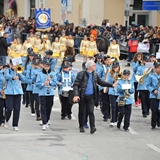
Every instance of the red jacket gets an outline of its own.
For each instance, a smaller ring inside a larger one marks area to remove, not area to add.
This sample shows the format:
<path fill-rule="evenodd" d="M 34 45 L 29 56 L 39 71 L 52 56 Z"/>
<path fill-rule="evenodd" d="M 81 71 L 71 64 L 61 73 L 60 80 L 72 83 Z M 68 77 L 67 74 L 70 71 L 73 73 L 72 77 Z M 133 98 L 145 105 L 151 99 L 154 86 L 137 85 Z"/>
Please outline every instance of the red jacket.
<path fill-rule="evenodd" d="M 136 40 L 130 40 L 128 41 L 129 51 L 130 53 L 134 53 L 137 52 L 138 44 L 138 40 L 134 39 Z"/>

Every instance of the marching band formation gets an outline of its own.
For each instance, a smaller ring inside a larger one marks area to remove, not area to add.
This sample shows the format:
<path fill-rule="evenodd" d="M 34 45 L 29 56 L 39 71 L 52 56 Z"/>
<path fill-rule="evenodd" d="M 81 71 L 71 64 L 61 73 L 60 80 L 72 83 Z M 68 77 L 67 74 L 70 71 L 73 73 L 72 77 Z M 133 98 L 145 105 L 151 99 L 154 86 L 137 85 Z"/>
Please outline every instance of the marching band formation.
<path fill-rule="evenodd" d="M 12 57 L 9 66 L 0 61 L 0 124 L 8 128 L 8 123 L 13 112 L 12 126 L 15 131 L 19 130 L 18 126 L 21 104 L 21 97 L 22 99 L 22 104 L 31 109 L 31 116 L 36 116 L 36 120 L 39 121 L 42 126 L 42 130 L 46 130 L 50 122 L 51 109 L 52 109 L 54 102 L 55 90 L 58 88 L 59 99 L 61 104 L 61 119 L 63 120 L 67 118 L 72 120 L 72 108 L 73 104 L 70 99 L 70 91 L 72 91 L 76 85 L 74 82 L 77 82 L 79 77 L 72 71 L 73 63 L 75 61 L 74 56 L 74 42 L 72 36 L 66 37 L 64 32 L 60 38 L 61 39 L 56 38 L 52 45 L 45 34 L 42 37 L 42 42 L 38 33 L 35 38 L 33 34 L 31 34 L 22 46 L 19 39 L 14 40 L 8 50 L 9 55 Z M 86 64 L 87 57 L 91 58 L 95 57 L 95 72 L 102 80 L 111 84 L 117 84 L 114 86 L 107 87 L 97 86 L 98 98 L 94 105 L 96 106 L 100 105 L 103 116 L 105 122 L 110 118 L 110 126 L 112 127 L 116 126 L 120 129 L 122 120 L 124 116 L 124 124 L 123 128 L 125 131 L 129 131 L 131 112 L 133 103 L 137 108 L 140 103 L 142 110 L 142 115 L 144 118 L 151 114 L 151 123 L 152 131 L 159 127 L 160 117 L 159 111 L 160 109 L 160 60 L 156 59 L 154 55 L 144 56 L 140 53 L 136 53 L 132 62 L 131 62 L 133 73 L 131 77 L 131 71 L 127 69 L 123 70 L 119 62 L 115 57 L 114 61 L 108 54 L 104 56 L 99 53 L 95 55 L 97 52 L 97 47 L 93 36 L 90 37 L 90 42 L 85 35 L 81 43 L 80 52 L 86 62 L 83 62 L 82 69 L 87 72 Z M 80 125 L 80 132 L 84 132 L 83 128 L 89 128 L 87 122 L 88 114 L 90 118 L 90 113 L 88 113 L 88 109 L 84 107 L 83 110 L 85 113 L 83 117 L 79 117 Z M 13 60 L 18 57 L 22 57 L 22 64 L 14 65 Z M 57 58 L 62 58 L 62 63 L 60 66 L 56 67 Z M 87 84 L 85 94 L 91 94 Z M 90 75 L 89 73 L 88 82 L 90 79 Z M 92 123 L 90 120 L 90 128 Z M 93 130 L 92 134 L 97 130 Z"/>

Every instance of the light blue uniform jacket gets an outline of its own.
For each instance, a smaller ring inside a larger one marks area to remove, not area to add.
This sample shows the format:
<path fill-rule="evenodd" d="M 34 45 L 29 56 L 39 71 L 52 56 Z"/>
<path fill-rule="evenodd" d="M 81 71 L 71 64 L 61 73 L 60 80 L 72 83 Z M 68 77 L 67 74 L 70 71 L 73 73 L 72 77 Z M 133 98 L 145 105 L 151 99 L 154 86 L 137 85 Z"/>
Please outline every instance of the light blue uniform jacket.
<path fill-rule="evenodd" d="M 122 84 L 126 84 L 128 83 L 124 80 L 122 79 L 118 81 L 117 87 L 117 91 L 119 95 L 117 99 L 117 102 L 119 102 L 119 98 L 122 97 L 126 96 L 125 95 L 126 90 L 123 90 L 122 88 Z M 130 97 L 125 99 L 125 104 L 127 105 L 135 103 L 134 102 L 133 96 L 132 95 L 134 92 L 134 82 L 133 81 L 129 81 L 129 84 L 131 84 L 131 89 L 128 90 L 128 92 L 130 95 Z"/>
<path fill-rule="evenodd" d="M 39 89 L 39 96 L 53 96 L 55 95 L 55 91 L 58 81 L 57 83 L 57 78 L 55 72 L 51 71 L 48 75 L 51 79 L 49 86 L 50 87 L 44 86 L 43 87 L 43 83 L 46 81 L 47 77 L 47 74 L 46 74 L 42 72 L 39 73 L 36 80 L 36 87 L 40 88 Z M 49 89 L 49 95 L 48 93 L 47 89 L 48 91 Z"/>

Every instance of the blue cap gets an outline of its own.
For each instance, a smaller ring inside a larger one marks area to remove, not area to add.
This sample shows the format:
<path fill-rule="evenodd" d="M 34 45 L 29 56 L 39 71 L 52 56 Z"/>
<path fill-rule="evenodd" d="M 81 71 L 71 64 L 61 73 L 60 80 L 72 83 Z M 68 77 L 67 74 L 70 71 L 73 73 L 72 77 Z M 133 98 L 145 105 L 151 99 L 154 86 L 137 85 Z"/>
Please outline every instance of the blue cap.
<path fill-rule="evenodd" d="M 30 52 L 29 55 L 30 56 L 35 56 L 35 53 L 34 52 Z"/>
<path fill-rule="evenodd" d="M 48 50 L 44 53 L 46 53 L 46 55 L 52 55 L 53 53 L 53 51 L 52 50 Z"/>
<path fill-rule="evenodd" d="M 127 70 L 127 69 L 123 71 L 123 75 L 128 75 L 126 74 L 130 75 L 130 70 Z"/>
<path fill-rule="evenodd" d="M 155 61 L 154 64 L 155 69 L 156 67 L 160 66 L 160 62 L 159 61 Z"/>
<path fill-rule="evenodd" d="M 70 61 L 69 57 L 65 57 L 64 56 L 63 61 Z"/>
<path fill-rule="evenodd" d="M 39 60 L 36 59 L 32 61 L 32 64 L 37 65 L 39 65 Z"/>
<path fill-rule="evenodd" d="M 33 52 L 33 48 L 29 47 L 27 50 L 28 55 L 30 52 Z"/>
<path fill-rule="evenodd" d="M 35 54 L 34 58 L 37 59 L 41 59 L 41 55 L 39 54 Z"/>
<path fill-rule="evenodd" d="M 50 61 L 45 59 L 43 62 L 44 65 L 51 65 Z"/>
<path fill-rule="evenodd" d="M 118 61 L 114 61 L 112 65 L 112 68 L 116 68 L 120 66 L 119 62 Z"/>

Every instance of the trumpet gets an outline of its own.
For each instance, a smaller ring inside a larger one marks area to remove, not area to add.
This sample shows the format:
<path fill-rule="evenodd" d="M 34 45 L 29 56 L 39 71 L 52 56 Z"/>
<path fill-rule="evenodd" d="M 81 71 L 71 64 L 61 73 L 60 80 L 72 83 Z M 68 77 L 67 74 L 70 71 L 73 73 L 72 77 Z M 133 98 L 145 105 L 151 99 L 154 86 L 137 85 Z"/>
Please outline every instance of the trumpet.
<path fill-rule="evenodd" d="M 24 72 L 24 67 L 20 65 L 17 65 L 15 70 L 17 74 L 20 74 Z"/>
<path fill-rule="evenodd" d="M 129 98 L 130 97 L 129 90 L 127 88 L 125 91 L 125 98 Z M 127 85 L 129 83 L 128 79 L 127 81 Z"/>

